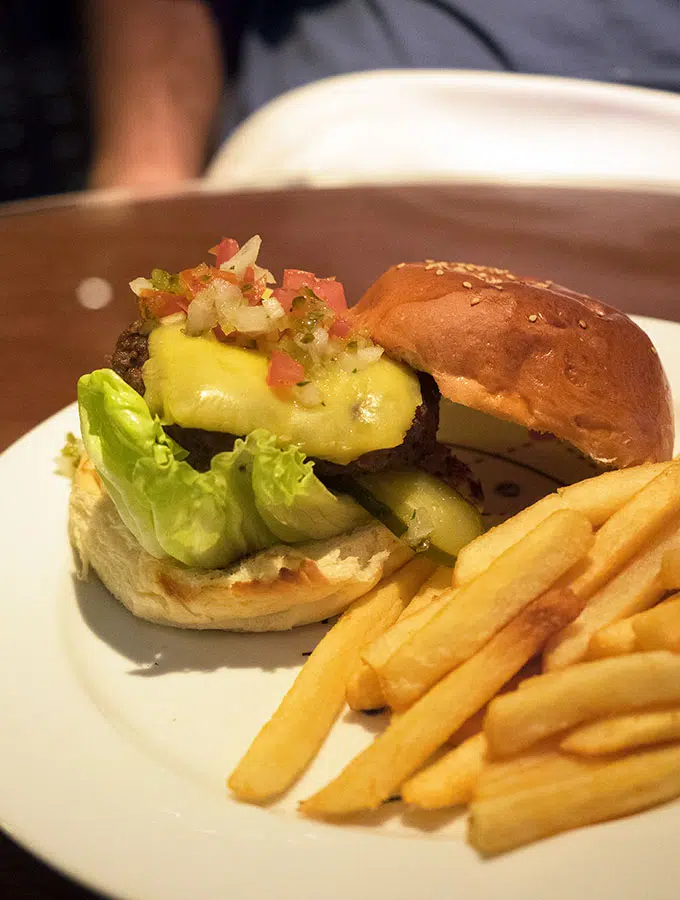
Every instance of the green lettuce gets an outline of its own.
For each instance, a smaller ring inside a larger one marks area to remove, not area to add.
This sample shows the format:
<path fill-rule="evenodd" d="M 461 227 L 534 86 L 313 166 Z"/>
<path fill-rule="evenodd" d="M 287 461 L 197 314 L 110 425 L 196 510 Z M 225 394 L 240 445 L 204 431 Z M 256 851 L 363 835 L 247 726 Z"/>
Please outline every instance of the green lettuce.
<path fill-rule="evenodd" d="M 276 437 L 262 428 L 236 441 L 233 451 L 216 454 L 208 472 L 199 473 L 185 461 L 187 453 L 165 433 L 158 418 L 152 416 L 143 398 L 110 369 L 102 369 L 82 377 L 77 384 L 82 436 L 85 448 L 127 527 L 147 551 L 158 558 L 170 556 L 190 567 L 220 568 L 239 558 L 281 542 L 291 543 L 331 537 L 366 523 L 369 515 L 351 499 L 334 495 L 314 476 L 313 465 L 296 447 L 278 447 Z"/>

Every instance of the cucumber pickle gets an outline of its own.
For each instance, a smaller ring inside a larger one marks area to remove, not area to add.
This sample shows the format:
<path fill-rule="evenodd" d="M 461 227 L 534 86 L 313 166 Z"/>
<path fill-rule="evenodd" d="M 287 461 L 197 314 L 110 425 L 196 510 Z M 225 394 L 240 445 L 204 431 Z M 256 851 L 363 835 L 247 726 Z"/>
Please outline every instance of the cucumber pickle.
<path fill-rule="evenodd" d="M 341 476 L 334 479 L 331 488 L 349 494 L 375 518 L 379 520 L 397 536 L 406 538 L 418 552 L 424 552 L 440 565 L 453 566 L 459 551 L 467 544 L 484 531 L 483 520 L 478 510 L 469 503 L 455 490 L 437 478 L 421 470 L 400 470 L 387 473 L 357 476 Z M 424 519 L 426 533 L 409 540 L 409 529 L 419 518 Z"/>

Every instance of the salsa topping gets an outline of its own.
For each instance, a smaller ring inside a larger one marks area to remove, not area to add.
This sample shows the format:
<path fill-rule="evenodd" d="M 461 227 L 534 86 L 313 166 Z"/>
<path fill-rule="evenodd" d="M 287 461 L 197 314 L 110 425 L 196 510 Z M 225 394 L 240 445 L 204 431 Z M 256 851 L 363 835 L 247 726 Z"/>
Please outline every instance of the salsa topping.
<path fill-rule="evenodd" d="M 152 270 L 151 278 L 137 278 L 129 284 L 137 297 L 141 316 L 150 326 L 183 323 L 187 336 L 203 336 L 265 354 L 269 360 L 267 383 L 273 390 L 290 392 L 292 399 L 305 406 L 323 404 L 323 398 L 313 380 L 318 367 L 333 359 L 346 372 L 354 373 L 380 358 L 384 350 L 355 329 L 349 315 L 343 285 L 333 277 L 320 277 L 306 270 L 286 269 L 279 288 L 272 273 L 256 263 L 262 242 L 258 234 L 241 246 L 232 238 L 225 238 L 210 251 L 216 258 L 216 266 L 203 263 L 174 275 L 160 268 Z"/>

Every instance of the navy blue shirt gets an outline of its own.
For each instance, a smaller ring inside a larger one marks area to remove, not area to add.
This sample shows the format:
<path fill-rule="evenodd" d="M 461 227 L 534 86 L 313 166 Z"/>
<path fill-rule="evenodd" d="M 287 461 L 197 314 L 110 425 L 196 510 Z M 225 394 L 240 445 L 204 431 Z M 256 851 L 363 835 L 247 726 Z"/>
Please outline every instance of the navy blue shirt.
<path fill-rule="evenodd" d="M 680 91 L 680 0 L 428 0 L 210 0 L 223 34 L 234 91 L 233 124 L 279 94 L 326 76 L 370 69 L 402 67 L 478 69 L 561 75 Z"/>

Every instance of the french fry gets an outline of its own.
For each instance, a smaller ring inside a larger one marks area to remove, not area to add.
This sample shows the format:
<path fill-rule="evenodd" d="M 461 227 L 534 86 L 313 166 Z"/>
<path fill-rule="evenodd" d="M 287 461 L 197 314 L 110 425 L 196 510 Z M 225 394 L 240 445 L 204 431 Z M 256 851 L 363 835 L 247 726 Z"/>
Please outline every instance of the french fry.
<path fill-rule="evenodd" d="M 676 547 L 667 551 L 663 559 L 661 569 L 661 576 L 664 587 L 668 590 L 680 589 L 680 547 Z"/>
<path fill-rule="evenodd" d="M 576 729 L 561 740 L 560 746 L 565 752 L 589 756 L 599 756 L 680 739 L 680 706 L 672 709 L 649 711 L 611 718 L 594 722 Z"/>
<path fill-rule="evenodd" d="M 378 635 L 395 620 L 434 568 L 429 560 L 417 557 L 353 603 L 316 647 L 273 716 L 263 727 L 229 779 L 228 786 L 238 798 L 253 803 L 264 803 L 283 793 L 301 774 L 318 751 L 344 704 L 347 680 L 358 663 L 361 646 Z"/>
<path fill-rule="evenodd" d="M 585 658 L 587 660 L 598 659 L 611 656 L 624 655 L 632 653 L 639 649 L 636 635 L 632 624 L 634 616 L 632 616 L 614 623 L 596 632 L 590 640 Z"/>
<path fill-rule="evenodd" d="M 614 657 L 582 663 L 560 672 L 537 677 L 524 689 L 495 698 L 489 705 L 484 727 L 491 755 L 495 757 L 507 756 L 520 752 L 552 735 L 594 719 L 649 708 L 680 703 L 680 656 L 663 651 L 639 653 L 621 657 Z"/>
<path fill-rule="evenodd" d="M 387 706 L 379 680 L 374 670 L 366 663 L 360 659 L 356 668 L 348 680 L 346 690 L 346 702 L 351 709 L 359 712 L 381 710 Z"/>
<path fill-rule="evenodd" d="M 592 636 L 606 626 L 650 607 L 660 600 L 664 592 L 660 577 L 661 562 L 666 551 L 680 540 L 680 523 L 672 522 L 661 531 L 642 552 L 636 555 L 613 579 L 590 598 L 581 615 L 560 634 L 555 636 L 549 643 L 544 653 L 543 664 L 546 671 L 557 670 L 580 661 L 585 657 Z"/>
<path fill-rule="evenodd" d="M 545 497 L 479 536 L 460 550 L 454 568 L 453 582 L 455 586 L 462 586 L 471 582 L 477 578 L 499 557 L 511 547 L 515 545 L 554 513 L 566 508 L 560 497 L 554 492 Z"/>
<path fill-rule="evenodd" d="M 586 515 L 594 527 L 599 527 L 628 502 L 642 489 L 665 470 L 671 464 L 667 461 L 659 463 L 647 464 L 608 472 L 559 489 L 557 492 L 569 507 Z"/>
<path fill-rule="evenodd" d="M 547 782 L 529 789 L 473 802 L 470 807 L 469 842 L 482 854 L 491 855 L 504 852 L 531 842 L 563 831 L 633 813 L 670 800 L 680 796 L 680 745 L 634 754 L 570 778 Z"/>
<path fill-rule="evenodd" d="M 482 731 L 486 712 L 486 705 L 464 722 L 450 737 L 447 743 L 453 748 Z M 516 690 L 525 678 L 529 677 L 528 673 L 538 674 L 537 668 L 539 657 L 534 657 L 504 684 L 500 693 Z M 403 714 L 392 712 L 392 716 Z"/>
<path fill-rule="evenodd" d="M 639 491 L 624 505 L 609 517 L 597 532 L 595 540 L 583 570 L 568 586 L 579 596 L 587 600 L 648 543 L 663 527 L 680 514 L 680 460 L 675 460 Z"/>
<path fill-rule="evenodd" d="M 452 593 L 451 584 L 451 569 L 440 566 L 426 582 L 393 625 L 362 650 L 362 658 L 348 682 L 346 699 L 350 708 L 358 711 L 384 708 L 387 704 L 375 668 L 386 662 L 395 650 L 428 621 L 447 603 Z"/>
<path fill-rule="evenodd" d="M 486 711 L 486 707 L 482 707 L 462 724 L 450 737 L 448 742 L 452 748 L 474 736 L 483 730 L 484 719 Z M 506 690 L 510 684 L 514 683 L 514 677 L 503 686 L 502 690 Z"/>
<path fill-rule="evenodd" d="M 435 762 L 418 772 L 403 784 L 400 792 L 404 802 L 425 809 L 437 809 L 469 802 L 473 796 L 476 783 L 485 763 L 487 744 L 484 734 L 480 732 L 461 743 Z"/>
<path fill-rule="evenodd" d="M 454 592 L 450 589 L 410 616 L 402 616 L 383 634 L 362 650 L 362 658 L 356 671 L 348 683 L 347 700 L 350 707 L 356 710 L 377 709 L 388 705 L 377 672 L 378 667 L 384 665 L 391 656 L 414 634 L 437 614 L 449 602 Z"/>
<path fill-rule="evenodd" d="M 647 650 L 666 649 L 676 653 L 680 653 L 680 593 L 669 598 L 652 609 L 634 618 L 633 626 L 640 649 Z"/>
<path fill-rule="evenodd" d="M 635 652 L 641 650 L 669 650 L 680 653 L 680 594 L 670 598 L 649 610 L 638 613 L 602 629 L 592 637 L 588 649 L 587 658 L 592 659 Z"/>
<path fill-rule="evenodd" d="M 398 650 L 414 635 L 433 619 L 448 605 L 455 602 L 459 592 L 453 589 L 449 589 L 431 602 L 428 606 L 411 615 L 402 617 L 382 635 L 362 649 L 362 657 L 373 669 L 378 669 L 385 665 L 392 655 Z"/>
<path fill-rule="evenodd" d="M 485 705 L 513 675 L 535 655 L 551 633 L 578 614 L 582 604 L 569 591 L 551 591 L 530 604 L 472 657 L 444 678 L 416 703 L 393 722 L 328 785 L 301 805 L 301 811 L 307 815 L 328 818 L 379 807 L 471 716 Z"/>
<path fill-rule="evenodd" d="M 400 617 L 400 619 L 407 618 L 423 609 L 452 587 L 453 577 L 453 569 L 446 566 L 438 566 L 410 602 Z"/>
<path fill-rule="evenodd" d="M 406 641 L 382 665 L 372 662 L 365 653 L 363 658 L 376 669 L 386 702 L 395 710 L 403 710 L 412 704 L 443 676 L 470 657 L 529 603 L 548 589 L 586 554 L 593 541 L 591 525 L 585 517 L 573 511 L 562 510 L 555 513 L 498 558 L 476 580 L 453 592 L 449 601 L 432 619 Z"/>
<path fill-rule="evenodd" d="M 561 488 L 477 538 L 460 551 L 454 571 L 454 583 L 459 586 L 470 582 L 489 566 L 491 562 L 532 530 L 554 512 L 560 509 L 570 508 L 585 515 L 594 527 L 600 526 L 647 484 L 669 466 L 668 461 L 657 464 L 649 464 L 605 473 L 567 487 Z"/>
<path fill-rule="evenodd" d="M 592 760 L 577 756 L 570 756 L 559 751 L 556 744 L 552 744 L 550 748 L 521 755 L 504 761 L 494 762 L 484 766 L 478 777 L 474 791 L 474 799 L 484 799 L 533 788 L 539 785 L 562 780 L 592 770 L 597 763 Z"/>

